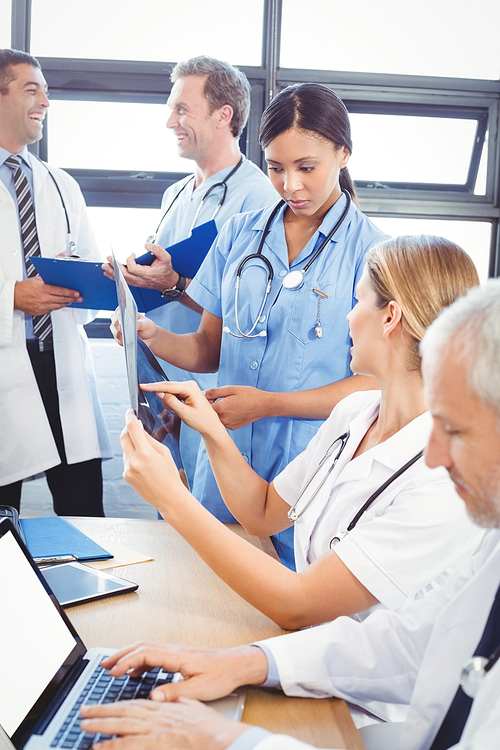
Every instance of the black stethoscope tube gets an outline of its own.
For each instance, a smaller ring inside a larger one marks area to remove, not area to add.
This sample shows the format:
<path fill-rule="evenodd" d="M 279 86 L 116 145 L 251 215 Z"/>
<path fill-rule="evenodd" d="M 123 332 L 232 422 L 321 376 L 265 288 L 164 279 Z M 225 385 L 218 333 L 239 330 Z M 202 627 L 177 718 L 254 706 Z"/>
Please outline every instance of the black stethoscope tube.
<path fill-rule="evenodd" d="M 281 199 L 273 209 L 264 227 L 257 251 L 244 257 L 239 264 L 236 272 L 235 287 L 235 315 L 236 323 L 239 333 L 233 333 L 228 326 L 224 327 L 223 331 L 237 338 L 254 338 L 267 335 L 265 331 L 255 334 L 253 332 L 258 323 L 271 289 L 274 273 L 271 262 L 263 253 L 263 247 L 273 221 L 280 210 L 286 203 Z M 266 288 L 259 314 L 250 330 L 245 333 L 241 330 L 238 320 L 238 297 L 240 281 L 244 267 L 252 259 L 260 259 L 267 266 L 267 277 Z M 346 190 L 341 191 L 346 197 L 346 205 L 342 214 L 332 229 L 325 238 L 312 257 L 301 270 L 289 271 L 283 279 L 283 286 L 293 291 L 301 288 L 304 275 L 328 244 L 344 221 L 349 211 L 351 204 L 351 196 Z"/>
<path fill-rule="evenodd" d="M 247 256 L 242 260 L 237 269 L 237 276 L 241 276 L 245 263 L 254 258 L 259 258 L 266 262 L 270 268 L 270 274 L 273 273 L 271 265 L 267 258 L 263 254 L 263 249 L 266 238 L 269 233 L 271 225 L 280 209 L 285 205 L 285 201 L 281 200 L 274 208 L 267 221 L 264 229 L 262 235 L 257 252 Z M 305 274 L 330 241 L 342 224 L 348 213 L 351 203 L 351 195 L 346 191 L 342 189 L 342 193 L 346 196 L 346 205 L 342 214 L 332 229 L 325 238 L 318 249 L 304 267 L 300 273 Z M 268 279 L 272 281 L 272 276 Z"/>
<path fill-rule="evenodd" d="M 46 169 L 56 188 L 64 211 L 67 229 L 68 238 L 71 234 L 71 231 L 69 217 L 65 203 L 65 202 L 58 184 L 55 178 L 47 164 L 41 160 L 37 155 L 32 154 Z"/>
<path fill-rule="evenodd" d="M 223 190 L 221 199 L 220 199 L 213 215 L 212 220 L 216 217 L 225 201 L 227 193 L 227 181 L 235 174 L 242 164 L 244 158 L 242 155 L 239 161 L 223 181 L 213 184 L 206 192 L 202 198 L 199 206 L 194 218 L 190 231 L 192 231 L 202 207 L 208 196 L 217 188 L 222 187 Z M 195 177 L 193 174 L 176 194 L 166 210 L 161 217 L 160 221 L 156 230 L 155 236 L 157 236 L 160 229 L 166 217 L 181 194 Z"/>

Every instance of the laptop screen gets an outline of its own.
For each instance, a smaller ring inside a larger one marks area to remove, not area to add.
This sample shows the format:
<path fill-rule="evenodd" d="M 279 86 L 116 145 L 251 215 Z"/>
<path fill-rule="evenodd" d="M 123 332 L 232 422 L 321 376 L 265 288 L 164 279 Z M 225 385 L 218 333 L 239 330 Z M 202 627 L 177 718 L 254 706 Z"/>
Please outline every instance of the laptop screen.
<path fill-rule="evenodd" d="M 0 528 L 0 723 L 11 738 L 55 679 L 58 683 L 68 670 L 64 669 L 80 642 L 76 639 L 69 624 L 61 615 L 41 580 L 14 535 L 10 521 L 1 521 Z"/>

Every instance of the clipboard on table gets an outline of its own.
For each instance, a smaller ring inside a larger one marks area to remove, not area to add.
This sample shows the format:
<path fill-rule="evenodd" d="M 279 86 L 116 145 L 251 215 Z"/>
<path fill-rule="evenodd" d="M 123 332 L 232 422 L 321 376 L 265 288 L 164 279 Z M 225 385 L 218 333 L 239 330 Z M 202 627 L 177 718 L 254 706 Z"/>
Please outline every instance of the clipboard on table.
<path fill-rule="evenodd" d="M 193 228 L 191 235 L 186 239 L 165 248 L 172 258 L 172 265 L 176 272 L 190 279 L 194 278 L 198 270 L 216 238 L 218 233 L 216 222 L 213 219 Z M 153 253 L 148 252 L 134 260 L 138 265 L 151 265 L 155 257 Z"/>
<path fill-rule="evenodd" d="M 73 558 L 78 561 L 89 561 L 110 559 L 114 556 L 99 545 L 65 519 L 57 516 L 52 517 L 25 518 L 20 521 L 28 550 L 36 562 L 49 559 L 55 561 L 59 558 Z"/>
<path fill-rule="evenodd" d="M 79 291 L 84 300 L 80 303 L 71 303 L 70 307 L 98 310 L 116 310 L 118 303 L 115 282 L 104 275 L 101 267 L 103 262 L 69 258 L 56 258 L 32 257 L 32 261 L 37 271 L 45 283 Z M 140 312 L 148 312 L 167 303 L 157 290 L 135 287 L 131 287 L 131 291 Z"/>

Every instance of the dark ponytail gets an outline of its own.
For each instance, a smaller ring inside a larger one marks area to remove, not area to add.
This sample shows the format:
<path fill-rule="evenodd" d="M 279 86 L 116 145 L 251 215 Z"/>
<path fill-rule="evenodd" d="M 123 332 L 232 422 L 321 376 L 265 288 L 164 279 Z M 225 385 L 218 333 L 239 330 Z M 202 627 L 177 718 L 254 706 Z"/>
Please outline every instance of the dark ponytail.
<path fill-rule="evenodd" d="M 320 84 L 304 83 L 290 86 L 280 92 L 267 107 L 262 116 L 259 136 L 261 148 L 265 149 L 272 140 L 282 133 L 294 127 L 301 130 L 314 132 L 332 143 L 336 149 L 344 147 L 352 154 L 352 143 L 348 111 L 339 97 L 329 88 Z M 357 196 L 355 186 L 346 166 L 340 170 L 339 180 L 341 189 L 348 191 L 353 201 L 357 203 Z"/>

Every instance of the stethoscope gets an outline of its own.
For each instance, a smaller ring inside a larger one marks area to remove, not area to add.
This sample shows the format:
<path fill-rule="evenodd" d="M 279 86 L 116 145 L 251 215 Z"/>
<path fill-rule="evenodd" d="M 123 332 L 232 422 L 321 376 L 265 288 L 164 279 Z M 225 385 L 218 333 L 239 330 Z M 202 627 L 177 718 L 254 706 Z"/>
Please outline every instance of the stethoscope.
<path fill-rule="evenodd" d="M 500 657 L 500 647 L 499 645 L 489 657 L 475 656 L 465 662 L 462 668 L 460 682 L 462 689 L 466 695 L 473 699 L 476 695 L 483 679 Z"/>
<path fill-rule="evenodd" d="M 265 330 L 258 333 L 253 333 L 262 315 L 271 287 L 274 276 L 272 264 L 263 253 L 264 242 L 269 232 L 272 223 L 281 208 L 286 204 L 282 199 L 274 208 L 267 221 L 256 253 L 250 254 L 244 257 L 237 268 L 235 284 L 235 321 L 239 333 L 232 332 L 227 325 L 222 330 L 237 338 L 251 338 L 268 336 Z M 267 268 L 267 282 L 263 300 L 255 320 L 249 331 L 245 332 L 240 328 L 238 310 L 238 299 L 240 282 L 243 270 L 246 264 L 253 259 L 261 260 Z M 328 244 L 347 216 L 351 203 L 351 196 L 346 190 L 341 191 L 346 197 L 346 205 L 341 216 L 333 228 L 323 241 L 318 249 L 302 269 L 288 272 L 283 278 L 282 286 L 288 290 L 297 291 L 303 286 L 304 275 Z"/>
<path fill-rule="evenodd" d="M 208 188 L 201 200 L 196 211 L 189 230 L 189 237 L 195 226 L 200 213 L 206 200 L 213 191 L 218 188 L 222 188 L 222 194 L 211 218 L 213 221 L 218 214 L 226 199 L 227 191 L 227 183 L 231 177 L 235 174 L 242 164 L 244 157 L 242 155 L 239 161 L 223 181 L 214 184 Z M 155 240 L 166 217 L 179 197 L 191 182 L 196 178 L 193 174 L 185 183 L 177 193 L 161 217 L 155 234 L 148 237 L 147 242 L 151 242 Z"/>
<path fill-rule="evenodd" d="M 288 516 L 289 520 L 296 522 L 304 513 L 309 507 L 317 495 L 324 485 L 337 463 L 347 443 L 350 436 L 350 430 L 340 436 L 331 444 L 310 478 L 299 494 L 295 502 L 288 512 Z M 324 478 L 301 510 L 297 513 L 297 507 L 305 493 L 323 466 L 333 453 L 335 447 L 340 442 L 339 448 Z"/>
<path fill-rule="evenodd" d="M 350 432 L 347 431 L 333 441 L 308 481 L 302 489 L 293 505 L 288 512 L 288 518 L 295 523 L 306 511 L 317 496 L 335 467 L 350 437 Z M 349 532 L 353 530 L 362 516 L 372 504 L 388 487 L 392 483 L 422 457 L 424 451 L 420 450 L 416 455 L 391 475 L 378 489 L 373 492 L 353 518 L 341 536 L 336 536 L 331 539 L 329 545 L 332 550 Z M 340 443 L 338 450 L 324 477 L 307 502 L 301 510 L 297 512 L 297 507 L 308 488 L 326 462 L 334 452 L 335 446 Z"/>
<path fill-rule="evenodd" d="M 68 212 L 66 206 L 62 193 L 56 180 L 53 174 L 47 165 L 38 156 L 31 154 L 33 156 L 45 167 L 56 188 L 64 211 L 67 231 L 66 238 L 66 256 L 75 256 L 76 244 L 72 239 L 71 234 L 71 230 Z"/>

